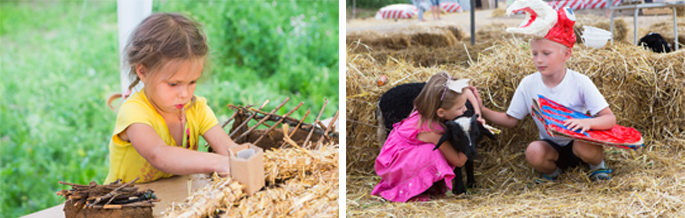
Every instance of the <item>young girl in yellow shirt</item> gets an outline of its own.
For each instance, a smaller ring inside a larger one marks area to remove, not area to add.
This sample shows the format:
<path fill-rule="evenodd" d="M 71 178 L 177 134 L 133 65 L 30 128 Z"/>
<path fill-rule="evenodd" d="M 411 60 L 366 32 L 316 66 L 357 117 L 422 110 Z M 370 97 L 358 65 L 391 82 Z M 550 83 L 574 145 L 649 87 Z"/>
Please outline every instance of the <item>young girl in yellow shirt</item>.
<path fill-rule="evenodd" d="M 132 34 L 124 54 L 126 63 L 130 66 L 130 76 L 135 80 L 129 87 L 129 91 L 141 81 L 145 88 L 127 98 L 119 109 L 116 123 L 109 147 L 110 153 L 110 169 L 105 184 L 121 178 L 124 183 L 139 178 L 136 183 L 148 182 L 176 175 L 217 172 L 225 177 L 229 173 L 228 148 L 236 145 L 218 123 L 213 111 L 207 106 L 205 98 L 195 96 L 194 92 L 198 80 L 202 74 L 208 51 L 208 47 L 205 35 L 199 28 L 199 24 L 181 15 L 175 14 L 160 13 L 151 15 L 140 23 Z M 216 154 L 197 151 L 200 134 L 211 145 Z"/>

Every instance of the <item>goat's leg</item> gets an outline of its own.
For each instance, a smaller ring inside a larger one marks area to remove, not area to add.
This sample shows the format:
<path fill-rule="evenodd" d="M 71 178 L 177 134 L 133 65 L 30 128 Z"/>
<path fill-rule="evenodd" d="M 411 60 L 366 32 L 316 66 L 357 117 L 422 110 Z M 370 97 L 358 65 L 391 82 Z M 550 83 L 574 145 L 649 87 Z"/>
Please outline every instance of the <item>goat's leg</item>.
<path fill-rule="evenodd" d="M 474 167 L 473 160 L 469 159 L 465 164 L 466 171 L 467 177 L 467 187 L 470 188 L 474 188 L 476 182 L 475 180 L 474 171 Z"/>
<path fill-rule="evenodd" d="M 453 194 L 458 195 L 466 192 L 463 181 L 461 169 L 460 167 L 455 167 L 454 171 L 455 175 L 455 179 L 454 177 L 453 182 L 452 192 Z"/>

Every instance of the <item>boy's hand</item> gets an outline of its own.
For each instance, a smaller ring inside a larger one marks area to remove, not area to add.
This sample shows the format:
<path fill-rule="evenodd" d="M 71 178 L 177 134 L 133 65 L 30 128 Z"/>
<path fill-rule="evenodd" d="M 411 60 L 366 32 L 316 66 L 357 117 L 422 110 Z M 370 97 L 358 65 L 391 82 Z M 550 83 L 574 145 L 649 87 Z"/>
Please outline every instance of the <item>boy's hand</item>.
<path fill-rule="evenodd" d="M 564 126 L 565 126 L 573 131 L 579 130 L 580 128 L 580 132 L 581 134 L 591 129 L 591 120 L 589 119 L 569 119 L 564 122 Z"/>
<path fill-rule="evenodd" d="M 476 87 L 472 86 L 468 86 L 469 89 L 471 90 L 475 97 L 477 101 L 478 107 L 480 109 L 482 109 L 483 105 L 482 99 L 481 99 L 480 95 L 477 90 Z M 482 123 L 484 124 L 484 120 Z M 479 118 L 479 119 L 483 120 L 480 118 Z"/>
<path fill-rule="evenodd" d="M 479 116 L 476 120 L 476 121 L 481 123 L 482 125 L 486 125 L 486 124 L 485 120 L 481 117 Z"/>

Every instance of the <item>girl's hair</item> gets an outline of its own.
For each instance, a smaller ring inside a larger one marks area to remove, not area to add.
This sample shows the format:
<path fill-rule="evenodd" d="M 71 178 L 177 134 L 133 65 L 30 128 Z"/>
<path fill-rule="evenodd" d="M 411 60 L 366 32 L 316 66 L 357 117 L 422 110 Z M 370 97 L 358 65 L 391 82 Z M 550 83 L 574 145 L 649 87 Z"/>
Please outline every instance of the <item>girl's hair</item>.
<path fill-rule="evenodd" d="M 441 120 L 436 111 L 440 108 L 448 109 L 454 106 L 458 101 L 461 94 L 450 90 L 448 87 L 446 90 L 446 84 L 448 79 L 457 80 L 457 78 L 453 78 L 446 72 L 443 71 L 432 76 L 428 81 L 420 93 L 416 98 L 414 102 L 415 109 L 422 116 L 418 123 L 419 127 L 427 126 L 434 131 L 437 131 L 432 127 L 437 123 L 445 129 L 445 125 Z"/>
<path fill-rule="evenodd" d="M 129 41 L 124 50 L 124 55 L 123 59 L 126 67 L 130 68 L 129 73 L 129 77 L 134 79 L 128 88 L 129 92 L 141 81 L 136 72 L 136 66 L 141 63 L 147 70 L 147 78 L 152 78 L 153 75 L 169 64 L 172 60 L 200 60 L 203 65 L 206 60 L 209 48 L 206 37 L 200 28 L 200 24 L 193 20 L 179 14 L 167 13 L 157 13 L 151 15 L 143 20 L 134 30 L 131 35 Z M 121 96 L 121 94 L 116 94 L 110 97 L 107 104 L 112 108 L 111 101 Z M 195 101 L 194 95 L 191 101 L 191 106 Z"/>

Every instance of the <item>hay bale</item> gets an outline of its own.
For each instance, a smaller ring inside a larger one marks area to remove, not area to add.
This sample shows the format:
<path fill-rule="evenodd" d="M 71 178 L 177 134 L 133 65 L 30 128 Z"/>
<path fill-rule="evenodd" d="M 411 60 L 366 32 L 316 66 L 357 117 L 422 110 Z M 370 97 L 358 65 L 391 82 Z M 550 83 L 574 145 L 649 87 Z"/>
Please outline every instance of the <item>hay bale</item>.
<path fill-rule="evenodd" d="M 411 40 L 410 36 L 404 33 L 397 32 L 393 33 L 385 34 L 381 34 L 373 30 L 366 30 L 351 33 L 346 35 L 346 44 L 354 49 L 351 50 L 356 53 L 373 51 L 378 50 L 398 50 L 405 49 L 411 46 Z"/>
<path fill-rule="evenodd" d="M 661 34 L 664 39 L 672 46 L 672 49 L 675 49 L 675 44 L 674 27 L 672 21 L 666 21 L 653 24 L 648 28 L 649 32 L 653 32 Z M 678 41 L 682 50 L 685 44 L 685 30 L 685 19 L 679 17 L 678 22 Z M 638 36 L 641 37 L 643 36 Z"/>
<path fill-rule="evenodd" d="M 418 26 L 411 26 L 406 28 L 401 29 L 400 31 L 409 35 L 412 43 L 412 45 L 419 45 L 436 48 L 440 47 L 453 46 L 457 41 L 457 39 L 451 30 L 446 29 L 442 28 L 438 28 Z"/>
<path fill-rule="evenodd" d="M 453 69 L 461 67 L 468 67 L 481 56 L 490 51 L 484 49 L 491 45 L 485 43 L 473 45 L 466 43 L 457 43 L 456 45 L 447 47 L 432 48 L 423 46 L 414 46 L 407 49 L 396 51 L 389 50 L 373 51 L 368 54 L 379 64 L 383 65 L 392 60 L 404 60 L 416 67 L 425 66 L 440 66 L 445 69 Z"/>
<path fill-rule="evenodd" d="M 446 47 L 455 45 L 464 35 L 459 27 L 454 25 L 442 25 L 430 27 L 414 26 L 407 27 L 393 32 L 382 34 L 372 30 L 359 31 L 350 33 L 346 35 L 346 44 L 353 53 L 357 53 L 379 51 L 389 50 L 394 51 L 407 49 L 413 46 L 423 46 L 435 48 Z"/>
<path fill-rule="evenodd" d="M 464 34 L 461 29 L 457 26 L 453 25 L 443 25 L 441 26 L 437 26 L 437 28 L 445 29 L 451 32 L 454 36 L 457 41 L 461 40 L 464 36 Z"/>
<path fill-rule="evenodd" d="M 685 134 L 685 98 L 682 94 L 685 90 L 685 52 L 681 51 L 667 54 L 654 54 L 636 46 L 618 43 L 599 49 L 589 49 L 579 46 L 575 46 L 573 56 L 567 63 L 567 67 L 589 76 L 603 94 L 617 118 L 617 124 L 634 127 L 644 135 L 648 148 L 652 140 L 664 140 L 673 135 Z M 346 81 L 347 101 L 347 173 L 353 175 L 374 175 L 373 164 L 381 146 L 376 140 L 377 121 L 375 117 L 376 103 L 378 99 L 386 90 L 403 83 L 425 81 L 432 75 L 444 69 L 438 66 L 424 67 L 417 67 L 402 60 L 389 61 L 381 65 L 367 55 L 354 55 L 348 53 Z M 498 111 L 505 111 L 514 92 L 523 77 L 536 71 L 531 59 L 528 44 L 517 39 L 506 42 L 498 42 L 490 48 L 489 55 L 481 56 L 479 62 L 468 68 L 452 68 L 448 70 L 453 76 L 472 79 L 472 85 L 478 87 L 486 106 Z M 485 142 L 485 150 L 517 145 L 517 151 L 523 151 L 528 143 L 537 137 L 537 129 L 529 119 L 525 119 L 517 128 L 503 130 L 498 142 Z M 382 74 L 386 74 L 390 85 L 378 87 L 374 81 Z"/>
<path fill-rule="evenodd" d="M 501 17 L 505 16 L 506 12 L 506 9 L 504 8 L 498 8 L 494 10 L 493 11 L 491 15 L 491 17 Z"/>
<path fill-rule="evenodd" d="M 485 26 L 481 27 L 476 30 L 476 44 L 488 44 L 488 48 L 493 42 L 501 40 L 506 40 L 514 38 L 526 38 L 526 36 L 522 34 L 518 34 L 510 33 L 506 32 L 506 28 L 512 27 L 502 23 L 492 23 Z M 470 44 L 471 37 L 469 36 L 462 39 L 463 42 L 469 42 Z"/>

